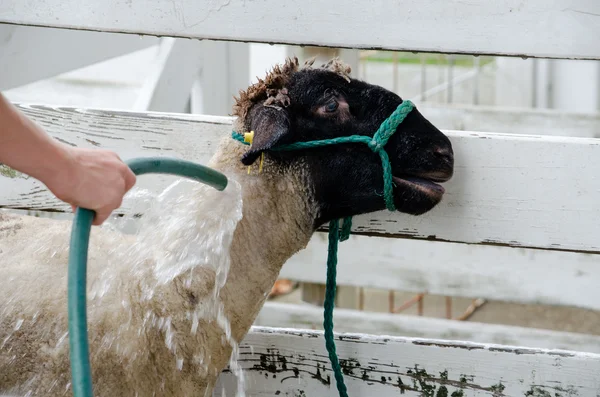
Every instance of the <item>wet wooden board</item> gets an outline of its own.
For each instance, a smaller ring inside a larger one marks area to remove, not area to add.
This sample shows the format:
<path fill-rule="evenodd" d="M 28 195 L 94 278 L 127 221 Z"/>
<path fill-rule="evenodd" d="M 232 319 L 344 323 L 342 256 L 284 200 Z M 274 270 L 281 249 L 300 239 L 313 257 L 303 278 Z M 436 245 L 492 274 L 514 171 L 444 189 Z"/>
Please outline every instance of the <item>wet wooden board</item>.
<path fill-rule="evenodd" d="M 569 332 L 563 332 L 515 326 L 480 323 L 471 321 L 460 321 L 400 314 L 378 313 L 348 309 L 336 308 L 334 312 L 335 331 L 342 332 L 363 333 L 382 336 L 386 335 L 475 342 L 548 349 L 559 349 L 600 354 L 600 336 Z M 323 316 L 323 308 L 310 305 L 273 302 L 267 301 L 256 318 L 254 325 L 271 327 L 322 330 Z"/>
<path fill-rule="evenodd" d="M 355 217 L 352 231 L 356 233 L 443 241 L 600 253 L 600 176 L 587 170 L 600 169 L 600 140 L 594 139 L 447 131 L 455 150 L 455 177 L 445 184 L 447 192 L 441 204 L 425 215 L 418 217 L 384 211 Z M 231 118 L 157 113 L 140 113 L 38 106 L 20 107 L 55 137 L 71 145 L 114 149 L 125 159 L 141 156 L 159 155 L 179 157 L 204 163 L 208 161 L 220 139 L 230 139 Z M 69 207 L 59 202 L 38 182 L 2 169 L 0 175 L 0 206 L 5 207 L 69 211 Z M 139 177 L 139 187 L 159 191 L 168 185 L 169 177 L 151 175 Z M 131 213 L 133 201 L 124 204 L 122 213 Z"/>
<path fill-rule="evenodd" d="M 344 334 L 336 337 L 337 350 L 345 375 L 345 382 L 351 396 L 461 397 L 484 396 L 572 397 L 577 396 L 593 397 L 600 393 L 600 355 L 556 350 L 546 350 L 428 339 L 372 336 L 359 334 Z M 321 333 L 316 331 L 295 330 L 255 327 L 242 343 L 239 362 L 245 371 L 246 396 L 265 396 L 338 397 Z M 234 395 L 236 380 L 230 373 L 224 371 L 213 395 L 220 397 L 224 387 L 227 396 Z"/>
<path fill-rule="evenodd" d="M 587 0 L 506 0 L 491 2 L 484 0 L 467 1 L 407 0 L 392 2 L 381 0 L 361 2 L 307 0 L 282 2 L 275 0 L 250 1 L 242 0 L 154 0 L 150 7 L 146 2 L 126 0 L 3 0 L 0 4 L 0 22 L 19 24 L 179 37 L 330 46 L 337 47 L 435 52 L 592 59 L 600 59 L 600 48 L 596 39 L 600 36 L 600 3 Z"/>

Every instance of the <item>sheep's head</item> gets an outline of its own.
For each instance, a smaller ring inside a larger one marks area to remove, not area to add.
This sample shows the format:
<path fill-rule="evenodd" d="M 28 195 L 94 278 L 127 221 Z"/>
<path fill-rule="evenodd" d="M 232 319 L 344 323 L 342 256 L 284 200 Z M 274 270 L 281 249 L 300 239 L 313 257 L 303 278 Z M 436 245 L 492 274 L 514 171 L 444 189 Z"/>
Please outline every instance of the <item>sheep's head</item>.
<path fill-rule="evenodd" d="M 386 209 L 383 194 L 383 171 L 380 157 L 363 143 L 345 143 L 316 148 L 288 151 L 269 151 L 277 145 L 355 135 L 373 136 L 383 122 L 403 101 L 398 95 L 381 87 L 351 78 L 349 68 L 336 59 L 319 68 L 313 68 L 311 61 L 300 67 L 295 57 L 274 68 L 265 78 L 240 94 L 233 112 L 239 119 L 238 126 L 246 131 L 255 131 L 253 142 L 241 160 L 246 165 L 253 164 L 264 151 L 269 159 L 285 167 L 304 167 L 308 172 L 318 209 L 317 227 L 333 219 Z M 453 151 L 449 139 L 433 125 L 415 108 L 408 115 L 384 147 L 391 162 L 394 185 L 394 203 L 398 211 L 415 215 L 423 214 L 437 205 L 442 198 L 445 189 L 437 183 L 447 181 L 453 175 Z"/>

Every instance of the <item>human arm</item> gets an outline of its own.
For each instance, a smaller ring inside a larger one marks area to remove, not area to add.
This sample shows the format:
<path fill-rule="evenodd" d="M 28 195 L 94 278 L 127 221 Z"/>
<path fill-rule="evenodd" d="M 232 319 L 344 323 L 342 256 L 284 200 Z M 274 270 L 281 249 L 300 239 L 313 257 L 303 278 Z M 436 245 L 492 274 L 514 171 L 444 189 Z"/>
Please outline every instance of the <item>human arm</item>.
<path fill-rule="evenodd" d="M 39 180 L 59 199 L 76 207 L 87 208 L 96 211 L 93 225 L 100 225 L 121 205 L 123 197 L 135 183 L 136 177 L 126 164 L 122 162 L 116 153 L 108 150 L 77 148 L 62 143 L 48 135 L 44 130 L 29 119 L 0 94 L 0 162 L 14 169 Z"/>

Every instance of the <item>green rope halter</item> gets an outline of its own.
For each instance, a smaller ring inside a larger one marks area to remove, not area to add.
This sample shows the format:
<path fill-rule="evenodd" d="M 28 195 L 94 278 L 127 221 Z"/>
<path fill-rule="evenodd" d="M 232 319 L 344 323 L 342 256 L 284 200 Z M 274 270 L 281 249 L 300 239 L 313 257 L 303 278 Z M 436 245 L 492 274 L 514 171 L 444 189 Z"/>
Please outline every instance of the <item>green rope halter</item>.
<path fill-rule="evenodd" d="M 384 120 L 372 138 L 360 135 L 355 135 L 330 139 L 319 140 L 282 145 L 269 149 L 273 151 L 287 151 L 314 148 L 329 145 L 347 143 L 364 143 L 375 153 L 379 154 L 382 162 L 384 185 L 384 197 L 387 209 L 391 211 L 395 211 L 393 200 L 393 186 L 391 166 L 388 155 L 384 148 L 390 138 L 394 133 L 399 125 L 414 108 L 412 101 L 406 100 L 400 104 L 388 118 Z M 336 352 L 333 331 L 333 311 L 335 303 L 338 241 L 348 240 L 352 225 L 352 217 L 345 217 L 340 231 L 339 220 L 332 220 L 329 224 L 327 272 L 326 290 L 324 304 L 324 330 L 325 342 L 336 381 L 338 392 L 341 397 L 348 397 L 347 389 L 344 383 L 342 371 Z M 246 145 L 250 145 L 239 132 L 233 131 L 232 138 Z"/>

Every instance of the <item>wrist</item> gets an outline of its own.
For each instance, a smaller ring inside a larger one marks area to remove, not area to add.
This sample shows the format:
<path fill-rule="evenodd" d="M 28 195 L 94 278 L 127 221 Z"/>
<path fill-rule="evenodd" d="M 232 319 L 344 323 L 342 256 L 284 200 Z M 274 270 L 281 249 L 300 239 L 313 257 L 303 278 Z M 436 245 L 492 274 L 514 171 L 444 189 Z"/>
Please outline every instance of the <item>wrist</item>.
<path fill-rule="evenodd" d="M 16 170 L 33 177 L 43 182 L 57 177 L 69 169 L 72 162 L 71 148 L 49 136 L 42 128 L 29 119 L 0 95 L 0 135 L 0 162 Z"/>
<path fill-rule="evenodd" d="M 44 159 L 38 166 L 31 170 L 30 175 L 43 183 L 59 198 L 62 199 L 67 190 L 69 185 L 75 181 L 76 160 L 71 148 L 57 141 L 50 141 L 48 147 L 40 152 L 43 153 Z"/>

